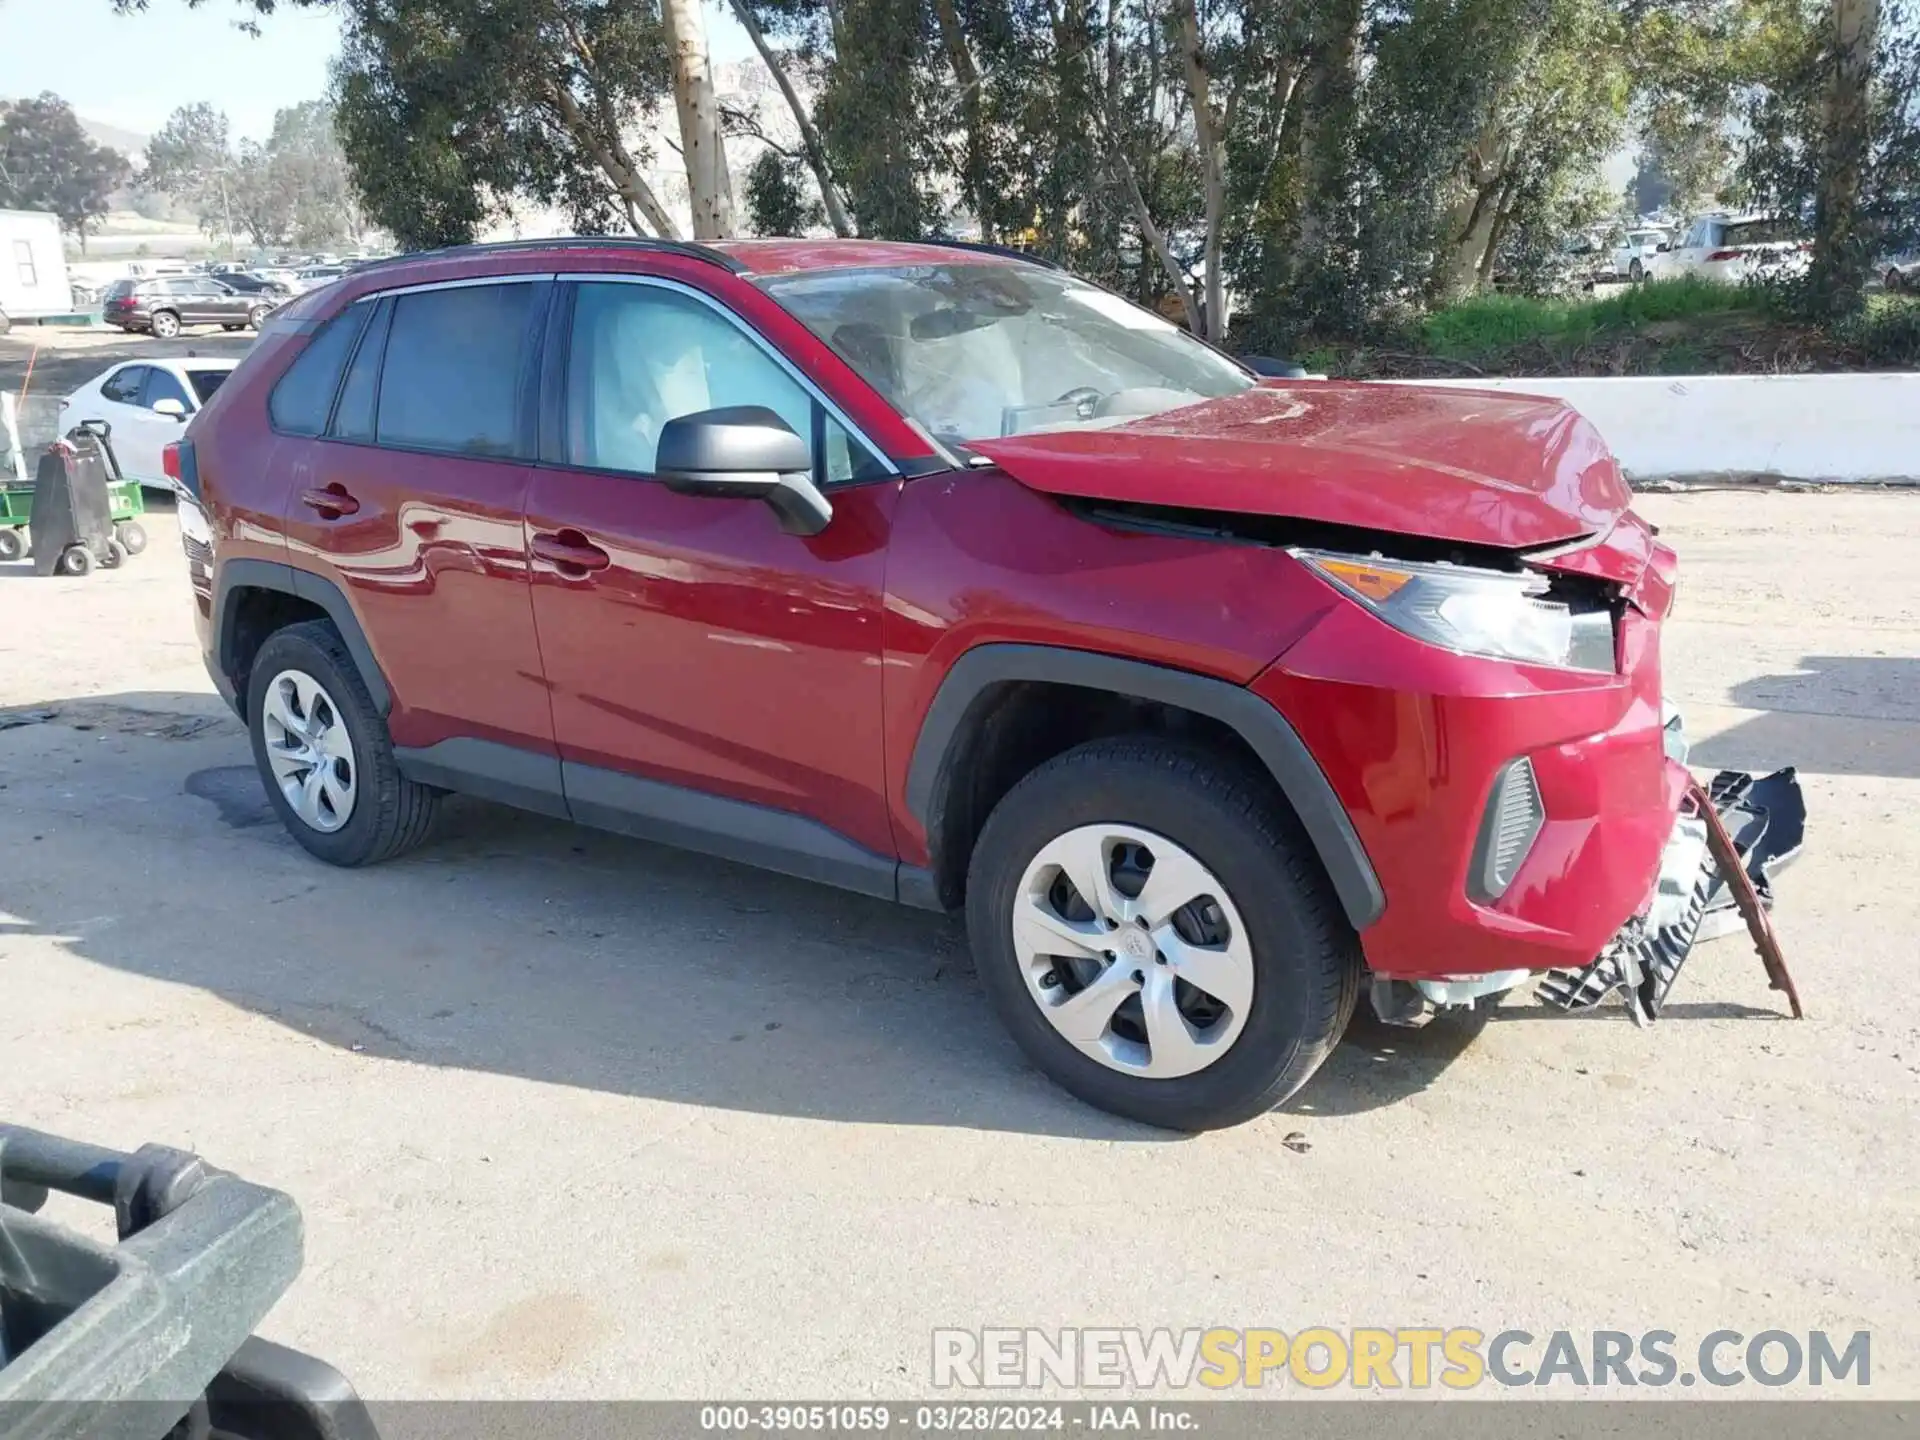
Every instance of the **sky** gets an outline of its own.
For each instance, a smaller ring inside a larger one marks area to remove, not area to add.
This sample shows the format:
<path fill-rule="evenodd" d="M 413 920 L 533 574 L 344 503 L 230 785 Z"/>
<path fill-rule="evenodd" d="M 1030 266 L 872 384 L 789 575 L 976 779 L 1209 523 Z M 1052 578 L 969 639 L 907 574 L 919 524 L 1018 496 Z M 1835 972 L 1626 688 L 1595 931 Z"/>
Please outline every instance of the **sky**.
<path fill-rule="evenodd" d="M 206 99 L 227 113 L 236 138 L 266 139 L 276 110 L 322 96 L 328 84 L 328 67 L 339 46 L 339 23 L 329 12 L 284 5 L 261 20 L 258 39 L 237 29 L 234 21 L 249 13 L 233 0 L 209 0 L 193 9 L 183 0 L 151 0 L 145 13 L 117 15 L 110 0 L 0 0 L 0 96 L 19 97 L 53 90 L 86 119 L 146 134 L 161 128 L 174 109 Z M 715 61 L 742 60 L 752 53 L 749 40 L 731 16 L 708 4 L 706 14 Z"/>

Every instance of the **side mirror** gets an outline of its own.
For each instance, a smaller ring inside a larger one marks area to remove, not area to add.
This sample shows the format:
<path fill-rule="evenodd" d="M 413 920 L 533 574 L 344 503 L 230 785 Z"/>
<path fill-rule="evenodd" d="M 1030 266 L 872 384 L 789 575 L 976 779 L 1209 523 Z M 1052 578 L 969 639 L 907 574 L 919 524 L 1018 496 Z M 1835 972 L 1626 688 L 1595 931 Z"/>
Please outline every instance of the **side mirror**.
<path fill-rule="evenodd" d="M 663 426 L 656 450 L 655 472 L 671 491 L 694 495 L 763 499 L 771 505 L 787 533 L 810 536 L 821 532 L 833 516 L 830 504 L 813 483 L 810 447 L 773 410 L 760 406 L 736 406 L 711 409 L 675 418 Z"/>
<path fill-rule="evenodd" d="M 1240 363 L 1257 375 L 1270 378 L 1306 378 L 1309 374 L 1306 368 L 1294 362 L 1281 358 L 1261 356 L 1239 356 Z"/>
<path fill-rule="evenodd" d="M 187 418 L 185 407 L 178 399 L 167 397 L 155 401 L 149 408 L 154 413 L 182 421 Z"/>

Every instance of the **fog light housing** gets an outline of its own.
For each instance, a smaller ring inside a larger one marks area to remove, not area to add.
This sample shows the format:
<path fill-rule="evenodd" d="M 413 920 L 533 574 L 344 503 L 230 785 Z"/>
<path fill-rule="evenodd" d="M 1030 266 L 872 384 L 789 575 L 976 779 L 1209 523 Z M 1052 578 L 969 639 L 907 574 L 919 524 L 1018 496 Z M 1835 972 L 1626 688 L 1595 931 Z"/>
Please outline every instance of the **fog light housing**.
<path fill-rule="evenodd" d="M 1480 827 L 1469 872 L 1468 889 L 1472 898 L 1484 904 L 1496 900 L 1507 891 L 1544 824 L 1544 808 L 1530 759 L 1522 757 L 1508 763 L 1495 779 Z"/>

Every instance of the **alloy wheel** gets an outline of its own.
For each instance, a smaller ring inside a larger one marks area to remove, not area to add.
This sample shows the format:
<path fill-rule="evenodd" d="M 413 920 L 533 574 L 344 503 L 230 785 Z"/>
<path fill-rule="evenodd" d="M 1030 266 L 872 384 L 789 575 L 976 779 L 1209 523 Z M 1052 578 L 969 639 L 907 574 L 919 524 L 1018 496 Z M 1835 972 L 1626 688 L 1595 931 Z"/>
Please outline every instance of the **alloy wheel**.
<path fill-rule="evenodd" d="M 1227 1054 L 1244 1026 L 1253 999 L 1254 962 L 1247 931 L 1223 883 L 1185 848 L 1159 834 L 1115 823 L 1078 827 L 1051 840 L 1033 857 L 1015 893 L 1012 927 L 1016 956 L 1030 996 L 1053 1027 L 1091 1059 L 1120 1073 L 1147 1078 L 1175 1078 L 1205 1069 Z"/>
<path fill-rule="evenodd" d="M 290 808 L 303 823 L 322 834 L 336 832 L 351 819 L 357 790 L 357 766 L 350 735 L 331 696 L 310 674 L 291 669 L 277 673 L 267 688 L 263 701 L 262 722 L 267 757 L 275 780 Z"/>

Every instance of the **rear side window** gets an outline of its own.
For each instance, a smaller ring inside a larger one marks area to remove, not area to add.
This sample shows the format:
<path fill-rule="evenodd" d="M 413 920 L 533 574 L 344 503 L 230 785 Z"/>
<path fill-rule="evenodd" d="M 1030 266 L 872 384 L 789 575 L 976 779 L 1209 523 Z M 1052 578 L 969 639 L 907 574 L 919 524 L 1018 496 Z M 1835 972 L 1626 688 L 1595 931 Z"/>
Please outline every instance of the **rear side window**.
<path fill-rule="evenodd" d="M 283 433 L 317 437 L 326 427 L 341 376 L 356 339 L 373 306 L 357 303 L 323 325 L 275 386 L 268 404 L 273 428 Z"/>
<path fill-rule="evenodd" d="M 547 288 L 534 282 L 463 286 L 404 294 L 396 297 L 378 395 L 378 444 L 479 456 L 509 457 L 517 454 L 523 362 L 530 322 Z"/>

